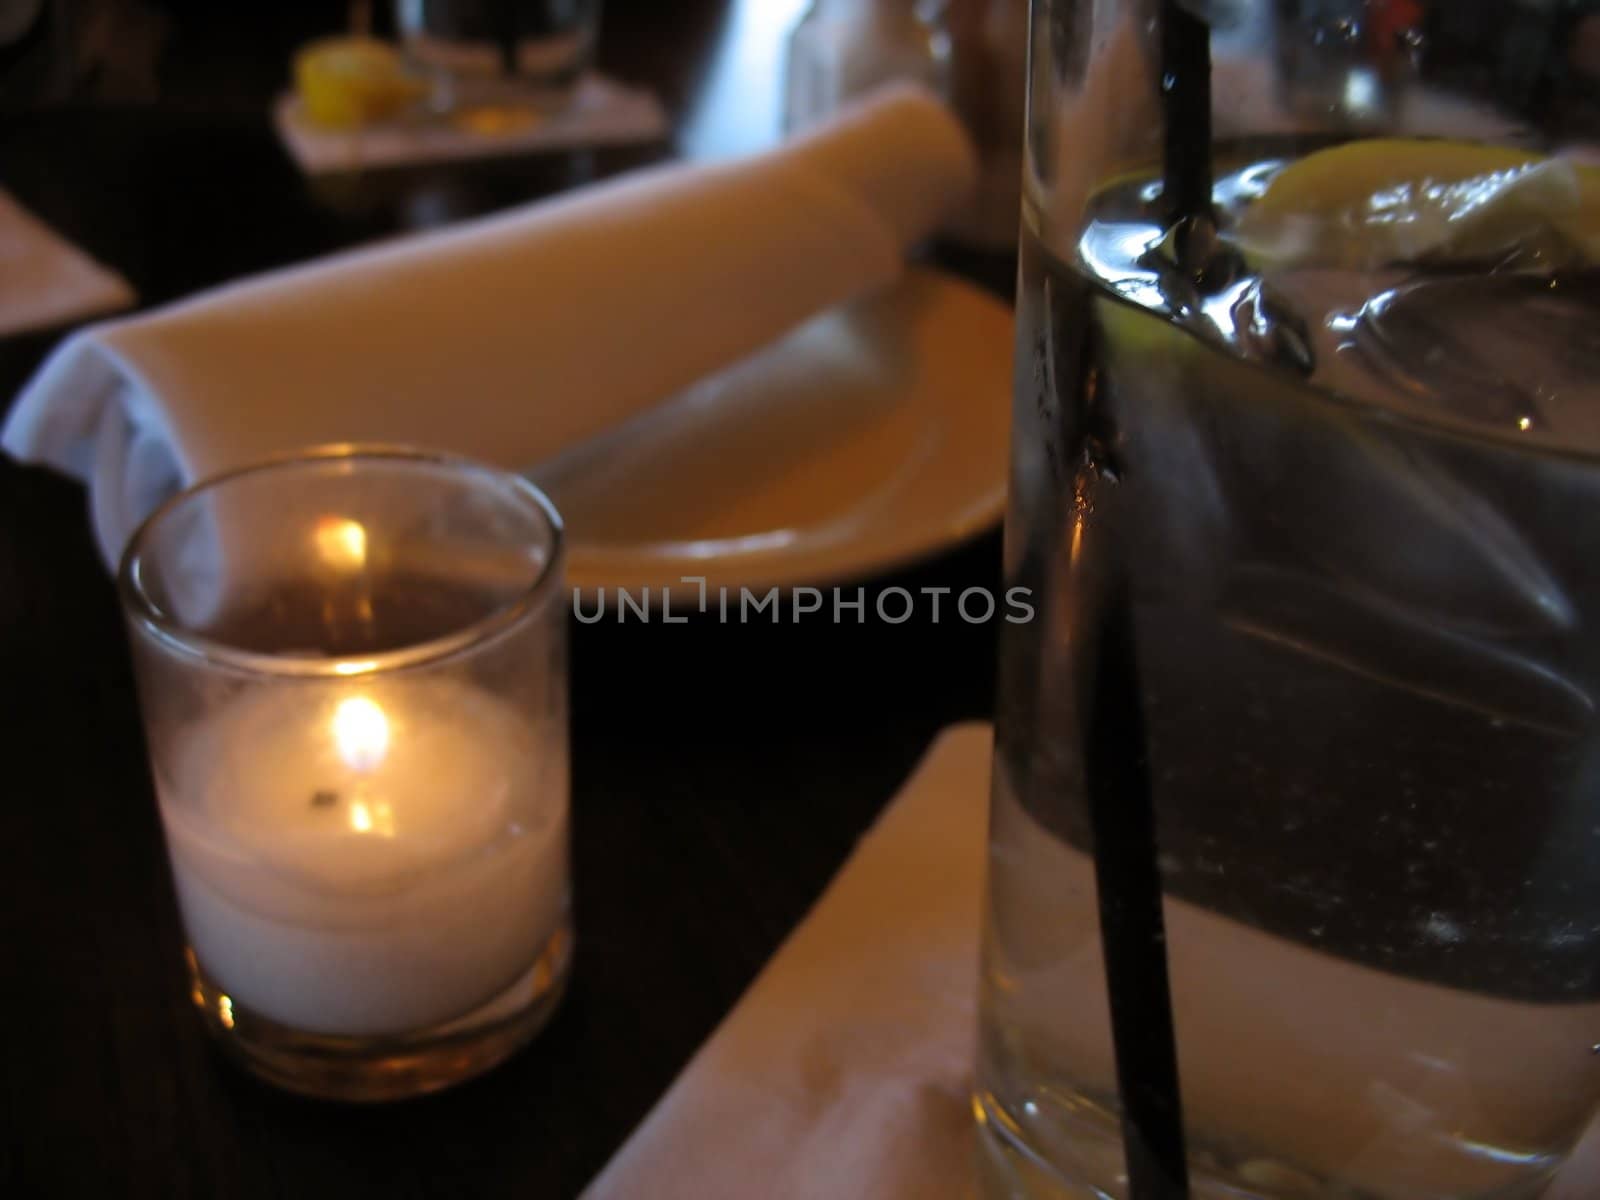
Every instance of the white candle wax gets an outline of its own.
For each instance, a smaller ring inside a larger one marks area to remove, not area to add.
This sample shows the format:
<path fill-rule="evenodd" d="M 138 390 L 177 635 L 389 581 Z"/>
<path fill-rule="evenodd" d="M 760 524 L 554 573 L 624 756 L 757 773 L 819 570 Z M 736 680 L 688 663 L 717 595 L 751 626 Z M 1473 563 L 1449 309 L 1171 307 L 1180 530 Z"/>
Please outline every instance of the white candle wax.
<path fill-rule="evenodd" d="M 564 919 L 568 903 L 566 782 L 563 745 L 541 744 L 535 721 L 477 689 L 436 679 L 285 684 L 245 694 L 197 723 L 159 787 L 177 893 L 189 940 L 203 969 L 239 1005 L 303 1032 L 371 1036 L 421 1029 L 462 1016 L 496 995 L 526 971 Z"/>

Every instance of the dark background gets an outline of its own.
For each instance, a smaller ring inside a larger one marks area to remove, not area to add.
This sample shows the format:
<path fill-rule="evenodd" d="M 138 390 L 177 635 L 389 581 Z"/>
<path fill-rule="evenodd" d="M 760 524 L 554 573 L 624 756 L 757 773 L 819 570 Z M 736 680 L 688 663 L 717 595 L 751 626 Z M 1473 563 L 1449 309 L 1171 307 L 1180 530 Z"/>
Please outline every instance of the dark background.
<path fill-rule="evenodd" d="M 113 589 L 92 548 L 82 490 L 53 475 L 0 460 L 0 835 L 3 1077 L 0 1081 L 0 1196 L 572 1196 L 609 1158 L 805 911 L 941 725 L 990 712 L 994 629 L 957 623 L 746 625 L 573 625 L 572 662 L 577 960 L 571 990 L 555 1020 L 529 1050 L 487 1077 L 442 1096 L 385 1108 L 350 1108 L 295 1099 L 253 1082 L 213 1052 L 185 995 L 177 925 Z M 296 44 L 344 22 L 343 4 L 145 2 L 59 5 L 77 32 L 0 52 L 0 186 L 133 283 L 145 304 L 343 246 L 516 203 L 669 153 L 714 157 L 756 148 L 775 138 L 780 52 L 793 0 L 608 0 L 599 44 L 602 69 L 658 90 L 675 120 L 674 144 L 653 149 L 570 154 L 307 182 L 280 149 L 265 113 Z M 866 587 L 905 585 L 998 585 L 998 534 Z M 0 339 L 0 405 L 8 400 L 59 335 Z M 117 21 L 98 58 L 74 59 L 95 15 Z M 1008 294 L 1010 263 L 967 260 L 955 265 Z"/>

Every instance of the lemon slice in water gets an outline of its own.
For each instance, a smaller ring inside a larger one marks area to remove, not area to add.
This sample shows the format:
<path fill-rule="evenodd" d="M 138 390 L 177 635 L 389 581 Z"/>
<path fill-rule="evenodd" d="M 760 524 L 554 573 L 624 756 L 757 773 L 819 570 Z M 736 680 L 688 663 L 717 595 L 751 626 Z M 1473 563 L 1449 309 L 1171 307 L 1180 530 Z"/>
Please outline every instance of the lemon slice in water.
<path fill-rule="evenodd" d="M 305 116 L 315 124 L 332 128 L 352 128 L 391 118 L 424 96 L 427 84 L 408 73 L 396 48 L 375 38 L 337 37 L 314 41 L 297 52 L 294 61 L 295 86 Z"/>
<path fill-rule="evenodd" d="M 1230 235 L 1252 259 L 1266 263 L 1374 268 L 1396 263 L 1525 260 L 1564 265 L 1591 260 L 1600 249 L 1600 174 L 1566 160 L 1509 148 L 1439 140 L 1381 139 L 1348 143 L 1306 156 L 1273 175 L 1262 195 L 1241 213 Z"/>

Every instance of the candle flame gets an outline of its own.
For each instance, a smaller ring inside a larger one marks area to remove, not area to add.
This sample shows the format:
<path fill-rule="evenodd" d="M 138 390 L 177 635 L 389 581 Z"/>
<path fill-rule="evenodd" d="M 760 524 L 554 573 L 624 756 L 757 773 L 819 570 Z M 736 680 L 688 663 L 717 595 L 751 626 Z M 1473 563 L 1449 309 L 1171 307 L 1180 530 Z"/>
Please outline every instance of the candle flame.
<path fill-rule="evenodd" d="M 380 705 L 365 696 L 354 696 L 341 701 L 335 711 L 332 722 L 332 732 L 340 756 L 350 767 L 358 771 L 370 771 L 381 763 L 388 747 L 390 732 L 388 719 Z"/>
<path fill-rule="evenodd" d="M 332 567 L 354 570 L 364 567 L 367 561 L 368 539 L 363 524 L 347 518 L 326 516 L 319 519 L 314 527 L 313 534 L 318 554 L 326 564 Z"/>

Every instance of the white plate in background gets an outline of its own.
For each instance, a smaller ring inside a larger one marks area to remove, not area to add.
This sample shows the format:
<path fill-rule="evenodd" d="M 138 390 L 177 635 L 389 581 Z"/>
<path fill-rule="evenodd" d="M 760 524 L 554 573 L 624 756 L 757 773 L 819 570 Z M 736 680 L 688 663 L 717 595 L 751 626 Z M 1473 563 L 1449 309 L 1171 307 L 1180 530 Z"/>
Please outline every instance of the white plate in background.
<path fill-rule="evenodd" d="M 914 269 L 886 292 L 819 316 L 775 343 L 599 439 L 591 440 L 530 473 L 551 496 L 567 523 L 569 580 L 592 600 L 603 589 L 651 590 L 654 604 L 671 587 L 675 609 L 691 608 L 701 593 L 685 576 L 704 576 L 708 588 L 823 586 L 864 576 L 943 550 L 996 523 L 1002 514 L 1007 470 L 1013 322 L 1007 307 L 973 285 L 930 270 Z"/>

